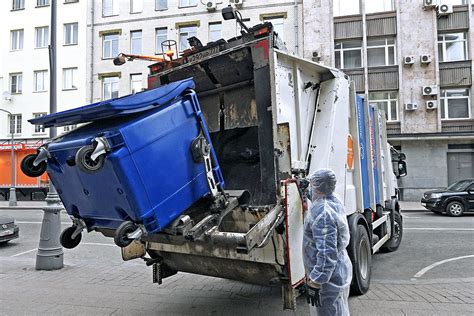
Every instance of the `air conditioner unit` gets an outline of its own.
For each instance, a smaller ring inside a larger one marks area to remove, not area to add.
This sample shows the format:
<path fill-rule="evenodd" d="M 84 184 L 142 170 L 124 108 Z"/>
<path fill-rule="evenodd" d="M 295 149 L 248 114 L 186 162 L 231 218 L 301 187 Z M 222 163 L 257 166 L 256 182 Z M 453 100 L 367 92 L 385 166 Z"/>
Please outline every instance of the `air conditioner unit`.
<path fill-rule="evenodd" d="M 428 110 L 432 110 L 438 108 L 438 102 L 435 100 L 430 100 L 426 101 L 426 109 Z"/>
<path fill-rule="evenodd" d="M 418 109 L 418 104 L 416 103 L 406 103 L 404 106 L 406 111 L 414 111 Z"/>
<path fill-rule="evenodd" d="M 410 66 L 414 64 L 415 62 L 415 56 L 411 55 L 407 56 L 405 56 L 404 59 L 404 65 L 408 65 Z"/>
<path fill-rule="evenodd" d="M 423 9 L 425 10 L 429 9 L 433 9 L 437 4 L 437 0 L 424 0 Z"/>
<path fill-rule="evenodd" d="M 209 0 L 207 1 L 206 2 L 206 8 L 209 12 L 213 12 L 216 11 L 217 6 L 216 4 L 216 0 Z"/>
<path fill-rule="evenodd" d="M 425 96 L 430 96 L 437 95 L 438 93 L 438 89 L 436 85 L 432 85 L 428 86 L 423 86 L 422 89 L 422 94 Z"/>
<path fill-rule="evenodd" d="M 444 16 L 453 13 L 453 6 L 450 4 L 440 4 L 437 8 L 437 9 L 438 16 Z"/>
<path fill-rule="evenodd" d="M 420 56 L 420 63 L 423 64 L 428 64 L 432 62 L 432 55 L 428 54 L 425 54 Z"/>
<path fill-rule="evenodd" d="M 230 3 L 234 5 L 237 9 L 241 9 L 243 6 L 243 4 L 244 0 L 230 0 Z"/>

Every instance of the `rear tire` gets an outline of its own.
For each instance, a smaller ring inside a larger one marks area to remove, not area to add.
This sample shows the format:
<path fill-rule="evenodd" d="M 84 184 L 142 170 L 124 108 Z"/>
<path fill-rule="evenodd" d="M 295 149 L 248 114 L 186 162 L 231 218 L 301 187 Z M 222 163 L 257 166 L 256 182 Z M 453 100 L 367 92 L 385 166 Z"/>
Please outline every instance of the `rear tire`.
<path fill-rule="evenodd" d="M 392 252 L 396 251 L 399 247 L 401 243 L 403 235 L 403 223 L 402 218 L 399 212 L 395 211 L 394 214 L 394 231 L 391 237 L 387 242 L 381 249 L 385 252 Z"/>
<path fill-rule="evenodd" d="M 452 201 L 454 202 L 450 202 L 446 207 L 446 213 L 451 216 L 455 217 L 462 216 L 464 212 L 465 207 L 464 206 L 461 202 L 457 201 Z"/>
<path fill-rule="evenodd" d="M 365 294 L 368 290 L 370 285 L 372 262 L 372 254 L 370 240 L 365 226 L 358 224 L 355 232 L 351 237 L 350 245 L 349 249 L 353 249 L 354 253 L 351 254 L 352 251 L 350 251 L 353 267 L 353 275 L 351 287 L 351 293 L 357 295 Z"/>
<path fill-rule="evenodd" d="M 31 177 L 35 178 L 40 176 L 45 172 L 47 168 L 47 163 L 44 161 L 37 165 L 39 166 L 34 166 L 33 163 L 37 157 L 39 155 L 35 154 L 29 154 L 22 159 L 20 166 L 21 171 L 26 175 L 29 177 Z"/>

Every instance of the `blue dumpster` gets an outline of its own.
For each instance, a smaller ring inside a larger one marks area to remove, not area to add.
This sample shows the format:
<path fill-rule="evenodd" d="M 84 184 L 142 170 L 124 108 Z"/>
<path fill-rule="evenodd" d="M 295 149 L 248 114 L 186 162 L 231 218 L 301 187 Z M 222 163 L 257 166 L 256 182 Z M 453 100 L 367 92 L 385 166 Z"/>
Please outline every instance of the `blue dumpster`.
<path fill-rule="evenodd" d="M 209 171 L 217 188 L 223 188 L 224 182 L 205 122 L 195 93 L 192 78 L 168 84 L 159 88 L 66 111 L 30 120 L 32 124 L 48 127 L 87 123 L 73 131 L 56 138 L 46 145 L 48 154 L 47 171 L 68 213 L 76 218 L 83 219 L 89 231 L 100 228 L 115 229 L 126 220 L 143 225 L 149 234 L 161 231 L 194 203 L 210 193 Z M 197 157 L 192 147 L 198 141 L 205 144 L 212 162 L 206 171 L 205 161 Z M 103 144 L 101 152 L 97 153 L 99 144 Z"/>

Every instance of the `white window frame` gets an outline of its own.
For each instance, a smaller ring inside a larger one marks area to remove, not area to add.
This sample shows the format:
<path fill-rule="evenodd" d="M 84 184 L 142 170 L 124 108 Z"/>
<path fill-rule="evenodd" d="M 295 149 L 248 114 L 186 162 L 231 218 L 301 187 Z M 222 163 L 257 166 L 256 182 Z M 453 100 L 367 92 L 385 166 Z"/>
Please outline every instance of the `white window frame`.
<path fill-rule="evenodd" d="M 143 0 L 130 0 L 130 13 L 133 14 L 139 13 L 143 12 Z"/>
<path fill-rule="evenodd" d="M 143 46 L 142 37 L 143 33 L 142 30 L 133 30 L 135 31 L 130 31 L 130 53 L 133 54 L 141 55 L 143 50 Z M 134 48 L 134 40 L 139 40 L 140 49 L 139 51 L 135 51 Z M 135 35 L 136 37 L 136 34 L 139 34 L 138 38 L 133 36 Z"/>
<path fill-rule="evenodd" d="M 110 59 L 114 58 L 118 55 L 119 51 L 119 33 L 106 33 L 108 34 L 103 34 L 102 43 L 102 59 Z M 118 42 L 117 43 L 117 55 L 114 56 L 113 47 L 114 41 Z M 106 42 L 110 42 L 110 46 L 109 52 L 106 52 L 105 45 Z M 107 39 L 108 36 L 116 36 L 116 38 L 112 39 Z"/>
<path fill-rule="evenodd" d="M 399 120 L 399 111 L 398 92 L 396 91 L 372 91 L 370 92 L 369 93 L 369 103 L 386 103 L 387 114 L 387 122 L 398 122 Z M 387 93 L 389 98 L 385 99 L 371 99 L 370 96 L 371 93 Z M 397 118 L 393 119 L 392 116 L 391 106 L 393 101 L 395 101 L 396 113 Z M 395 97 L 392 97 L 392 94 L 395 94 Z"/>
<path fill-rule="evenodd" d="M 179 0 L 179 3 L 178 8 L 196 7 L 198 4 L 198 0 Z"/>
<path fill-rule="evenodd" d="M 47 91 L 48 87 L 48 71 L 46 70 L 36 70 L 38 71 L 34 71 L 34 83 L 33 92 L 43 92 Z"/>
<path fill-rule="evenodd" d="M 50 4 L 49 0 L 37 0 L 36 3 L 36 7 L 42 7 L 49 6 Z"/>
<path fill-rule="evenodd" d="M 161 11 L 168 10 L 168 1 L 166 0 L 155 0 L 155 11 Z"/>
<path fill-rule="evenodd" d="M 13 51 L 18 51 L 23 50 L 24 38 L 24 29 L 19 29 L 15 30 L 11 30 L 10 32 L 11 36 L 10 50 Z M 14 35 L 15 33 L 16 35 L 16 36 Z"/>
<path fill-rule="evenodd" d="M 375 38 L 373 39 L 368 39 L 367 42 L 367 61 L 368 67 L 375 67 L 390 66 L 397 65 L 396 44 L 396 39 L 394 38 L 381 38 L 377 39 Z M 377 49 L 380 48 L 384 48 L 384 57 L 385 61 L 383 65 L 369 65 L 369 50 L 372 49 Z M 375 45 L 369 46 L 368 42 L 371 40 L 384 40 L 385 44 L 383 45 Z M 394 64 L 389 63 L 389 47 L 393 47 L 394 56 L 393 63 Z M 389 39 L 393 39 L 393 44 L 389 44 L 388 41 Z"/>
<path fill-rule="evenodd" d="M 443 107 L 445 116 L 443 119 L 442 114 L 444 112 L 441 112 L 441 120 L 443 121 L 458 120 L 469 120 L 471 117 L 471 108 L 470 89 L 466 88 L 454 88 L 450 89 L 441 89 L 440 94 L 440 107 Z M 447 117 L 449 114 L 449 108 L 448 101 L 452 99 L 467 99 L 468 115 L 468 117 L 462 118 L 451 118 Z M 466 96 L 452 96 L 448 97 L 446 93 L 450 90 L 462 90 L 460 89 L 464 89 L 466 90 L 468 95 Z"/>
<path fill-rule="evenodd" d="M 20 72 L 18 73 L 10 73 L 9 76 L 9 90 L 11 94 L 21 94 L 22 92 L 22 73 Z M 16 81 L 15 85 L 15 89 L 13 89 L 13 77 L 17 78 L 14 80 Z"/>
<path fill-rule="evenodd" d="M 117 98 L 119 95 L 119 82 L 120 78 L 117 76 L 112 76 L 108 77 L 103 77 L 102 80 L 102 100 L 106 100 L 114 98 L 113 97 L 113 91 L 117 91 Z M 110 95 L 104 95 L 106 94 L 105 89 L 106 85 L 110 85 Z M 107 81 L 115 79 L 117 80 L 115 81 L 107 82 Z M 113 90 L 114 87 L 116 87 L 116 90 Z"/>
<path fill-rule="evenodd" d="M 222 38 L 222 22 L 210 22 L 208 25 L 208 36 L 209 42 L 216 41 Z M 216 39 L 213 39 L 211 34 L 213 34 L 213 32 L 217 32 L 218 31 L 219 33 L 219 37 L 218 35 Z M 218 29 L 214 29 L 212 28 L 216 26 L 220 26 L 219 27 Z"/>
<path fill-rule="evenodd" d="M 375 2 L 382 2 L 384 8 L 381 10 L 373 10 L 371 11 L 367 10 L 370 6 L 371 4 L 369 0 L 365 0 L 365 13 L 369 14 L 374 13 L 379 13 L 383 12 L 392 11 L 394 10 L 394 1 L 392 0 L 372 0 Z"/>
<path fill-rule="evenodd" d="M 64 26 L 64 45 L 66 46 L 73 45 L 77 45 L 78 43 L 78 23 L 76 22 L 72 23 L 65 23 Z M 67 40 L 68 36 L 66 35 L 69 35 L 69 37 L 71 40 L 69 43 Z"/>
<path fill-rule="evenodd" d="M 440 43 L 442 45 L 441 54 L 442 58 L 439 58 L 439 62 L 446 62 L 461 61 L 468 60 L 468 44 L 467 33 L 465 32 L 452 32 L 450 33 L 442 33 L 438 34 L 438 37 L 440 36 L 443 38 L 440 42 L 438 38 L 438 41 L 438 48 Z M 446 44 L 449 43 L 455 43 L 457 42 L 463 42 L 464 46 L 464 59 L 449 60 L 445 60 L 446 58 Z M 446 40 L 446 35 L 452 34 L 456 34 L 458 33 L 462 33 L 464 37 L 462 40 Z"/>
<path fill-rule="evenodd" d="M 355 69 L 362 68 L 364 67 L 362 51 L 362 41 L 360 41 L 360 47 L 348 48 L 344 48 L 344 43 L 351 42 L 356 42 L 354 41 L 338 41 L 334 44 L 341 44 L 341 48 L 336 48 L 334 49 L 335 55 L 339 53 L 340 55 L 340 64 L 341 68 L 339 69 Z M 361 64 L 358 66 L 349 68 L 345 67 L 344 62 L 344 52 L 347 51 L 353 51 L 351 50 L 356 50 L 360 51 L 361 59 Z M 337 67 L 336 64 L 335 67 Z"/>
<path fill-rule="evenodd" d="M 8 118 L 8 135 L 12 135 L 12 130 L 14 135 L 20 135 L 22 131 L 22 114 L 14 114 L 10 115 L 9 113 Z"/>
<path fill-rule="evenodd" d="M 78 68 L 76 67 L 70 67 L 68 68 L 63 68 L 62 89 L 63 90 L 74 90 L 78 89 L 77 86 Z"/>
<path fill-rule="evenodd" d="M 347 15 L 346 13 L 342 14 L 339 12 L 337 12 L 337 8 L 340 11 L 341 6 L 345 6 L 344 5 L 344 0 L 334 0 L 333 3 L 333 16 L 339 16 L 356 15 L 361 14 L 361 5 L 360 0 L 347 0 L 345 1 L 353 2 L 357 2 L 358 4 L 358 8 L 357 12 L 349 12 Z M 340 1 L 343 2 L 343 3 L 340 3 Z"/>
<path fill-rule="evenodd" d="M 49 26 L 42 26 L 40 27 L 36 27 L 35 30 L 35 47 L 36 49 L 43 48 L 47 48 L 49 44 Z"/>
<path fill-rule="evenodd" d="M 12 11 L 19 10 L 21 10 L 25 8 L 25 0 L 13 0 L 12 3 Z"/>
<path fill-rule="evenodd" d="M 102 16 L 105 17 L 114 16 L 119 15 L 119 1 L 113 0 L 102 0 Z M 109 12 L 107 11 L 106 13 L 106 8 L 108 8 L 107 4 L 110 4 L 111 6 L 111 11 Z"/>
<path fill-rule="evenodd" d="M 160 27 L 155 29 L 155 54 L 159 55 L 163 55 L 161 44 L 164 41 L 159 41 L 158 38 L 158 32 L 160 31 L 164 31 L 164 34 L 159 34 L 162 35 L 166 35 L 166 41 L 168 38 L 168 28 L 166 27 Z"/>
<path fill-rule="evenodd" d="M 191 25 L 183 25 L 179 27 L 178 42 L 178 48 L 180 52 L 182 52 L 187 49 L 190 48 L 189 43 L 187 40 L 189 38 L 197 35 L 198 27 L 197 25 L 193 24 Z M 183 50 L 181 46 L 181 41 L 183 37 L 184 32 L 185 33 L 183 29 L 187 29 L 185 28 L 195 28 L 195 30 L 194 32 L 186 31 L 186 41 L 187 45 Z"/>
<path fill-rule="evenodd" d="M 130 74 L 130 93 L 133 94 L 137 93 L 142 91 L 143 87 L 143 74 L 139 73 L 133 73 L 135 74 Z M 135 85 L 139 85 L 139 89 L 138 90 L 134 89 L 136 88 Z"/>
<path fill-rule="evenodd" d="M 34 130 L 34 134 L 45 134 L 45 129 L 43 125 L 35 125 Z M 48 114 L 46 112 L 42 112 L 40 113 L 33 113 L 33 118 L 39 118 Z"/>

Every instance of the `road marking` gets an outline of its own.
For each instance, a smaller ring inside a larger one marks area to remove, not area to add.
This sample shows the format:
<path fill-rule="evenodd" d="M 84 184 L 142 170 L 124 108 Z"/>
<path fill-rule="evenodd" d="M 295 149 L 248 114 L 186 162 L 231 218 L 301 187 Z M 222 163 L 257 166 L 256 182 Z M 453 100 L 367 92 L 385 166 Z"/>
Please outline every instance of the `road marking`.
<path fill-rule="evenodd" d="M 406 215 L 406 213 L 402 213 L 402 216 L 405 218 L 414 219 L 418 219 L 422 217 L 414 217 Z"/>
<path fill-rule="evenodd" d="M 474 228 L 447 228 L 429 227 L 416 227 L 408 228 L 404 227 L 403 230 L 419 230 L 438 231 L 474 231 Z"/>
<path fill-rule="evenodd" d="M 14 257 L 21 256 L 21 255 L 29 253 L 37 250 L 37 248 L 36 248 L 26 251 L 10 256 L 10 257 Z"/>
<path fill-rule="evenodd" d="M 107 246 L 118 247 L 114 244 L 98 243 L 80 243 L 83 245 L 92 245 L 103 246 Z"/>
<path fill-rule="evenodd" d="M 436 262 L 424 268 L 418 272 L 414 275 L 414 278 L 419 278 L 425 274 L 425 273 L 434 268 L 445 263 L 458 260 L 469 258 L 474 258 L 474 255 L 466 255 L 468 256 L 464 256 L 447 259 Z"/>
<path fill-rule="evenodd" d="M 15 223 L 22 224 L 42 224 L 42 221 L 38 222 L 30 221 L 15 221 Z M 62 225 L 66 225 L 71 224 L 71 222 L 61 222 Z"/>

